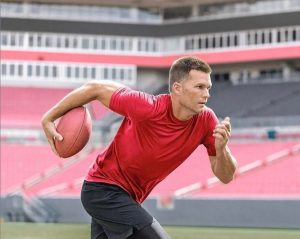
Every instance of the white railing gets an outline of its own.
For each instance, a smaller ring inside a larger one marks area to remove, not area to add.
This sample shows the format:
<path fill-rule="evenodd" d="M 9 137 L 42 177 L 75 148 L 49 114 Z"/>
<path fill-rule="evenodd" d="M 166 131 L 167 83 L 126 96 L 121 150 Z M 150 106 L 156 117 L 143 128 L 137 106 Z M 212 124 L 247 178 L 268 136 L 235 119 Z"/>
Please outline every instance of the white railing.
<path fill-rule="evenodd" d="M 89 80 L 97 80 L 97 79 L 117 81 L 130 86 L 136 86 L 137 70 L 135 65 L 100 64 L 74 63 L 47 62 L 35 61 L 19 61 L 1 60 L 1 83 L 21 85 L 22 82 L 28 84 L 29 81 L 33 86 L 35 82 L 39 84 L 42 82 L 44 86 L 51 85 L 57 85 L 61 86 L 65 85 L 69 86 L 76 86 L 86 82 Z"/>
<path fill-rule="evenodd" d="M 1 31 L 1 50 L 7 50 L 14 49 L 48 51 L 53 52 L 61 51 L 66 52 L 81 52 L 95 54 L 111 54 L 126 55 L 130 54 L 147 55 L 153 55 L 158 56 L 163 54 L 167 54 L 206 51 L 253 48 L 254 47 L 262 47 L 300 44 L 300 26 L 294 26 L 271 28 L 260 29 L 240 31 L 222 32 L 203 34 L 198 34 L 175 37 L 167 37 L 163 38 L 147 37 L 110 36 L 98 35 L 88 35 L 52 33 L 23 32 Z"/>

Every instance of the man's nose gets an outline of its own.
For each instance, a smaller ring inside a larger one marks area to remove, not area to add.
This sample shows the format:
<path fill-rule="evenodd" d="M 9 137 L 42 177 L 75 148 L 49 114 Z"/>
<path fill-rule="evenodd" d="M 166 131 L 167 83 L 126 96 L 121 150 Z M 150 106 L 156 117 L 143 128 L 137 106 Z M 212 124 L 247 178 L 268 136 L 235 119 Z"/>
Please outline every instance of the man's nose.
<path fill-rule="evenodd" d="M 210 96 L 210 94 L 209 89 L 206 89 L 204 93 L 204 97 L 209 98 Z"/>

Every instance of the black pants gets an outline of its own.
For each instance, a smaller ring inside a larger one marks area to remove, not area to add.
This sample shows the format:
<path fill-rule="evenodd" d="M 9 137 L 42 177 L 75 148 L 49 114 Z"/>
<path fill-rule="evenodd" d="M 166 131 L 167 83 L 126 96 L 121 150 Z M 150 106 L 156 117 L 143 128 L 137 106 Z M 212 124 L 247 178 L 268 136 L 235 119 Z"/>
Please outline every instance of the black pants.
<path fill-rule="evenodd" d="M 91 229 L 91 238 L 96 239 L 171 239 L 157 221 L 139 204 L 132 199 L 129 194 L 118 186 L 101 183 L 89 182 L 85 181 L 82 188 L 81 199 L 83 206 L 92 218 Z"/>

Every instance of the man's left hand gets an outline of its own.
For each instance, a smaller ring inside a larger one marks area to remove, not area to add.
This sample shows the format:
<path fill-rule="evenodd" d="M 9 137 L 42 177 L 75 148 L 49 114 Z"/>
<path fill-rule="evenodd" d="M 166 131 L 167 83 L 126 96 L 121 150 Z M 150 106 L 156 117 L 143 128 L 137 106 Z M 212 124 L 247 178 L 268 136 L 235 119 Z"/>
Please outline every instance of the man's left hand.
<path fill-rule="evenodd" d="M 216 150 L 221 150 L 225 149 L 226 146 L 229 139 L 231 135 L 231 128 L 230 119 L 231 118 L 227 117 L 225 119 L 218 124 L 216 126 L 213 132 L 213 136 L 215 137 L 215 146 Z"/>

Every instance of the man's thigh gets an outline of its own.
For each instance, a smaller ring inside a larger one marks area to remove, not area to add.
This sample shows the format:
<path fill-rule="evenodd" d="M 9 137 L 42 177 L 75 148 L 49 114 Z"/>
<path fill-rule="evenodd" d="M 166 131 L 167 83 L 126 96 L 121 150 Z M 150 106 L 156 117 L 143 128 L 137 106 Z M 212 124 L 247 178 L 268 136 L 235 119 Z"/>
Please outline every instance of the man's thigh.
<path fill-rule="evenodd" d="M 85 182 L 82 191 L 82 202 L 85 209 L 93 219 L 92 230 L 92 235 L 101 235 L 103 230 L 108 239 L 122 239 L 127 238 L 132 235 L 153 224 L 153 218 L 141 205 L 136 202 L 122 189 L 116 186 L 112 185 Z M 93 239 L 99 239 L 95 236 L 93 236 Z"/>

